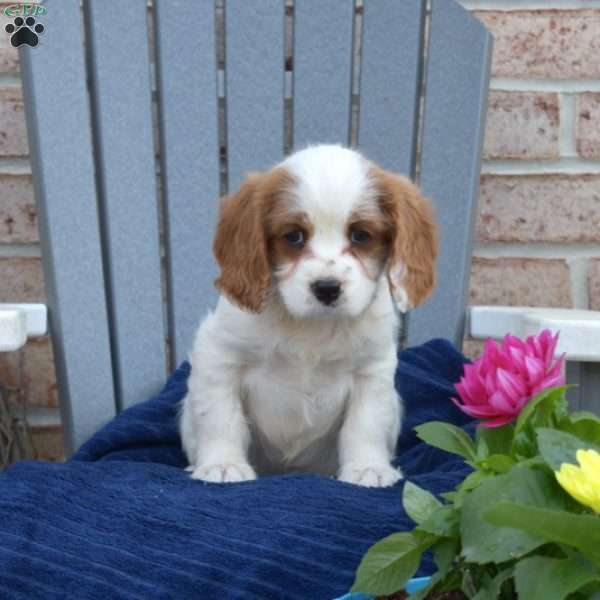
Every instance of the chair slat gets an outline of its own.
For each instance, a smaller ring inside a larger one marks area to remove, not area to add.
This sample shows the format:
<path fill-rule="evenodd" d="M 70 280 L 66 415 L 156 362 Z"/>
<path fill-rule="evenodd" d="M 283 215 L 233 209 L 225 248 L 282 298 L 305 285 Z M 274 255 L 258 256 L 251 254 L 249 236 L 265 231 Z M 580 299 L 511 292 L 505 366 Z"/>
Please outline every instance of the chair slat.
<path fill-rule="evenodd" d="M 213 283 L 217 272 L 212 252 L 212 239 L 217 216 L 219 189 L 219 143 L 218 138 L 214 4 L 212 0 L 201 0 L 194 17 L 194 35 L 189 35 L 189 0 L 155 0 L 157 66 L 160 112 L 162 170 L 164 201 L 167 209 L 165 221 L 169 299 L 169 325 L 174 363 L 178 364 L 185 359 L 191 347 L 196 326 L 208 307 L 214 304 L 217 296 Z"/>
<path fill-rule="evenodd" d="M 98 2 L 87 0 L 84 5 L 90 69 L 93 116 L 97 147 L 97 171 L 105 247 L 105 269 L 111 317 L 111 336 L 118 406 L 123 408 L 146 398 L 163 384 L 166 369 L 165 352 L 165 333 L 162 300 L 154 149 L 146 0 L 134 0 L 124 3 L 119 0 L 105 0 Z"/>
<path fill-rule="evenodd" d="M 115 407 L 107 310 L 106 306 L 96 199 L 88 102 L 79 0 L 51 0 L 46 3 L 49 11 L 42 19 L 47 32 L 38 48 L 21 47 L 20 52 L 32 166 L 42 242 L 46 291 L 48 297 L 50 325 L 57 376 L 67 456 L 75 450 L 115 414 Z"/>
<path fill-rule="evenodd" d="M 162 306 L 150 72 L 146 18 L 147 0 L 85 0 L 91 100 L 90 110 L 78 0 L 47 0 L 46 32 L 39 47 L 20 49 L 33 171 L 38 202 L 51 327 L 68 451 L 75 449 L 116 412 L 116 408 L 144 398 L 163 382 L 165 369 L 165 331 Z M 216 215 L 219 178 L 214 6 L 211 0 L 198 0 L 193 35 L 188 34 L 189 0 L 154 0 L 161 132 L 160 144 L 165 200 L 169 320 L 175 360 L 180 362 L 190 345 L 196 323 L 214 296 L 211 242 Z M 460 345 L 471 254 L 471 236 L 477 196 L 491 41 L 484 28 L 453 0 L 433 0 L 419 179 L 426 194 L 434 199 L 442 229 L 439 285 L 434 298 L 410 317 L 410 344 L 445 335 Z M 226 48 L 227 146 L 229 189 L 236 189 L 248 170 L 267 168 L 282 158 L 284 142 L 284 2 L 280 0 L 226 0 Z M 364 3 L 359 145 L 366 153 L 386 168 L 412 174 L 414 164 L 424 0 L 370 0 Z M 354 0 L 295 0 L 293 119 L 294 146 L 298 149 L 309 143 L 349 143 L 352 68 Z"/>
<path fill-rule="evenodd" d="M 422 58 L 422 44 L 426 6 L 424 0 L 378 0 L 364 3 L 358 146 L 365 155 L 383 167 L 409 176 L 413 175 L 418 126 L 418 114 L 421 82 Z"/>
<path fill-rule="evenodd" d="M 229 191 L 237 189 L 248 171 L 266 169 L 283 158 L 284 90 L 284 3 L 280 0 L 262 0 L 256 3 L 245 0 L 226 0 L 226 79 L 228 143 L 227 147 L 229 182 Z"/>
<path fill-rule="evenodd" d="M 600 415 L 600 401 L 597 391 L 600 385 L 600 364 L 591 362 L 576 362 L 570 361 L 566 363 L 566 378 L 569 383 L 576 385 L 568 391 L 567 396 L 572 410 L 582 410 L 591 411 Z"/>
<path fill-rule="evenodd" d="M 314 143 L 340 143 L 345 145 L 349 144 L 349 134 L 351 99 L 352 43 L 354 1 L 350 0 L 337 0 L 333 3 L 320 0 L 295 0 L 293 87 L 293 146 L 297 150 Z"/>
<path fill-rule="evenodd" d="M 446 0 L 433 0 L 430 33 L 420 177 L 420 182 L 425 194 L 434 200 L 438 220 L 441 226 L 440 256 L 438 265 L 439 281 L 434 296 L 410 316 L 408 340 L 410 344 L 418 344 L 434 337 L 445 337 L 454 341 L 459 347 L 462 343 L 472 251 L 472 234 L 478 199 L 480 170 L 492 45 L 492 39 L 481 23 L 455 2 Z"/>

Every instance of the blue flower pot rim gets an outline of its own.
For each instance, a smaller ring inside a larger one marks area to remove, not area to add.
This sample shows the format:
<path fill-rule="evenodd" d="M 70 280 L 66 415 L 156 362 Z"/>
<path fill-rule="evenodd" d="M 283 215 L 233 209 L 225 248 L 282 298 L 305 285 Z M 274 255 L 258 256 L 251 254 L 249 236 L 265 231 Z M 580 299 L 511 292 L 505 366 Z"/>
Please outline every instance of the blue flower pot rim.
<path fill-rule="evenodd" d="M 410 579 L 405 588 L 408 593 L 411 594 L 420 590 L 428 585 L 432 577 L 426 576 L 428 577 L 421 577 Z M 339 597 L 333 600 L 373 600 L 373 597 L 367 594 L 361 593 L 350 593 L 343 596 Z"/>

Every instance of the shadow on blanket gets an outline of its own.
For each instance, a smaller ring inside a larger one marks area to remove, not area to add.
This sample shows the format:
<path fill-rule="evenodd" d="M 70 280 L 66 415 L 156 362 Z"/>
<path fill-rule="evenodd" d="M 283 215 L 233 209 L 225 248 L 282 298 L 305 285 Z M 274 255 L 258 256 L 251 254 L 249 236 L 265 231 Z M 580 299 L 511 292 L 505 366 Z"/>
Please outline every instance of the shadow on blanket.
<path fill-rule="evenodd" d="M 84 445 L 72 461 L 59 465 L 22 461 L 0 475 L 0 597 L 15 600 L 153 598 L 328 600 L 347 592 L 361 556 L 373 542 L 391 533 L 412 527 L 401 507 L 401 483 L 389 489 L 367 489 L 316 476 L 265 477 L 254 482 L 227 485 L 207 484 L 191 480 L 182 469 L 185 465 L 175 422 L 177 405 L 185 393 L 189 364 L 184 364 L 171 376 L 161 394 L 122 413 Z M 448 399 L 466 359 L 446 341 L 436 340 L 400 353 L 396 384 L 405 401 L 406 417 L 398 448 L 398 461 L 408 479 L 436 493 L 450 489 L 469 469 L 459 459 L 421 444 L 410 429 L 426 420 L 447 420 L 463 426 L 469 423 Z M 425 561 L 419 574 L 432 572 L 432 563 Z"/>

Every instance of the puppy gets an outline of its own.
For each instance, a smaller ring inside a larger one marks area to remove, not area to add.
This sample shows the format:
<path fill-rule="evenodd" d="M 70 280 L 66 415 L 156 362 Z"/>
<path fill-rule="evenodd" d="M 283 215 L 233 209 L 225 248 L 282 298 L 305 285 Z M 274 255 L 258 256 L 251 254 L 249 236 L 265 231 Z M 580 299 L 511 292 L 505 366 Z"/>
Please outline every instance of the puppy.
<path fill-rule="evenodd" d="M 297 152 L 268 172 L 250 174 L 239 191 L 223 199 L 213 250 L 221 270 L 216 285 L 222 293 L 215 311 L 209 314 L 200 325 L 190 358 L 192 369 L 180 419 L 182 441 L 193 478 L 211 482 L 235 482 L 253 479 L 259 474 L 302 472 L 335 475 L 342 481 L 373 487 L 391 486 L 402 476 L 390 463 L 401 424 L 402 406 L 394 385 L 397 356 L 398 309 L 403 312 L 423 302 L 434 288 L 437 248 L 435 223 L 429 205 L 409 180 L 381 169 L 354 151 L 335 145 L 320 145 Z"/>

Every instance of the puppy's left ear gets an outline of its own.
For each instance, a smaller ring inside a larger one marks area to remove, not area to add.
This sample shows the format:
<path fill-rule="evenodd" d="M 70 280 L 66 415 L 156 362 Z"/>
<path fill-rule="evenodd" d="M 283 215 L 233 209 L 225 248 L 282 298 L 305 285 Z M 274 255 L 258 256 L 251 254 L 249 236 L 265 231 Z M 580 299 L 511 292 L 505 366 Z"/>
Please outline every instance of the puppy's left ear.
<path fill-rule="evenodd" d="M 372 172 L 378 189 L 380 206 L 392 229 L 391 247 L 388 266 L 388 279 L 391 291 L 399 309 L 403 312 L 416 307 L 427 299 L 435 287 L 436 275 L 435 265 L 438 251 L 438 232 L 432 208 L 428 200 L 422 196 L 419 189 L 408 179 L 375 167 Z"/>

